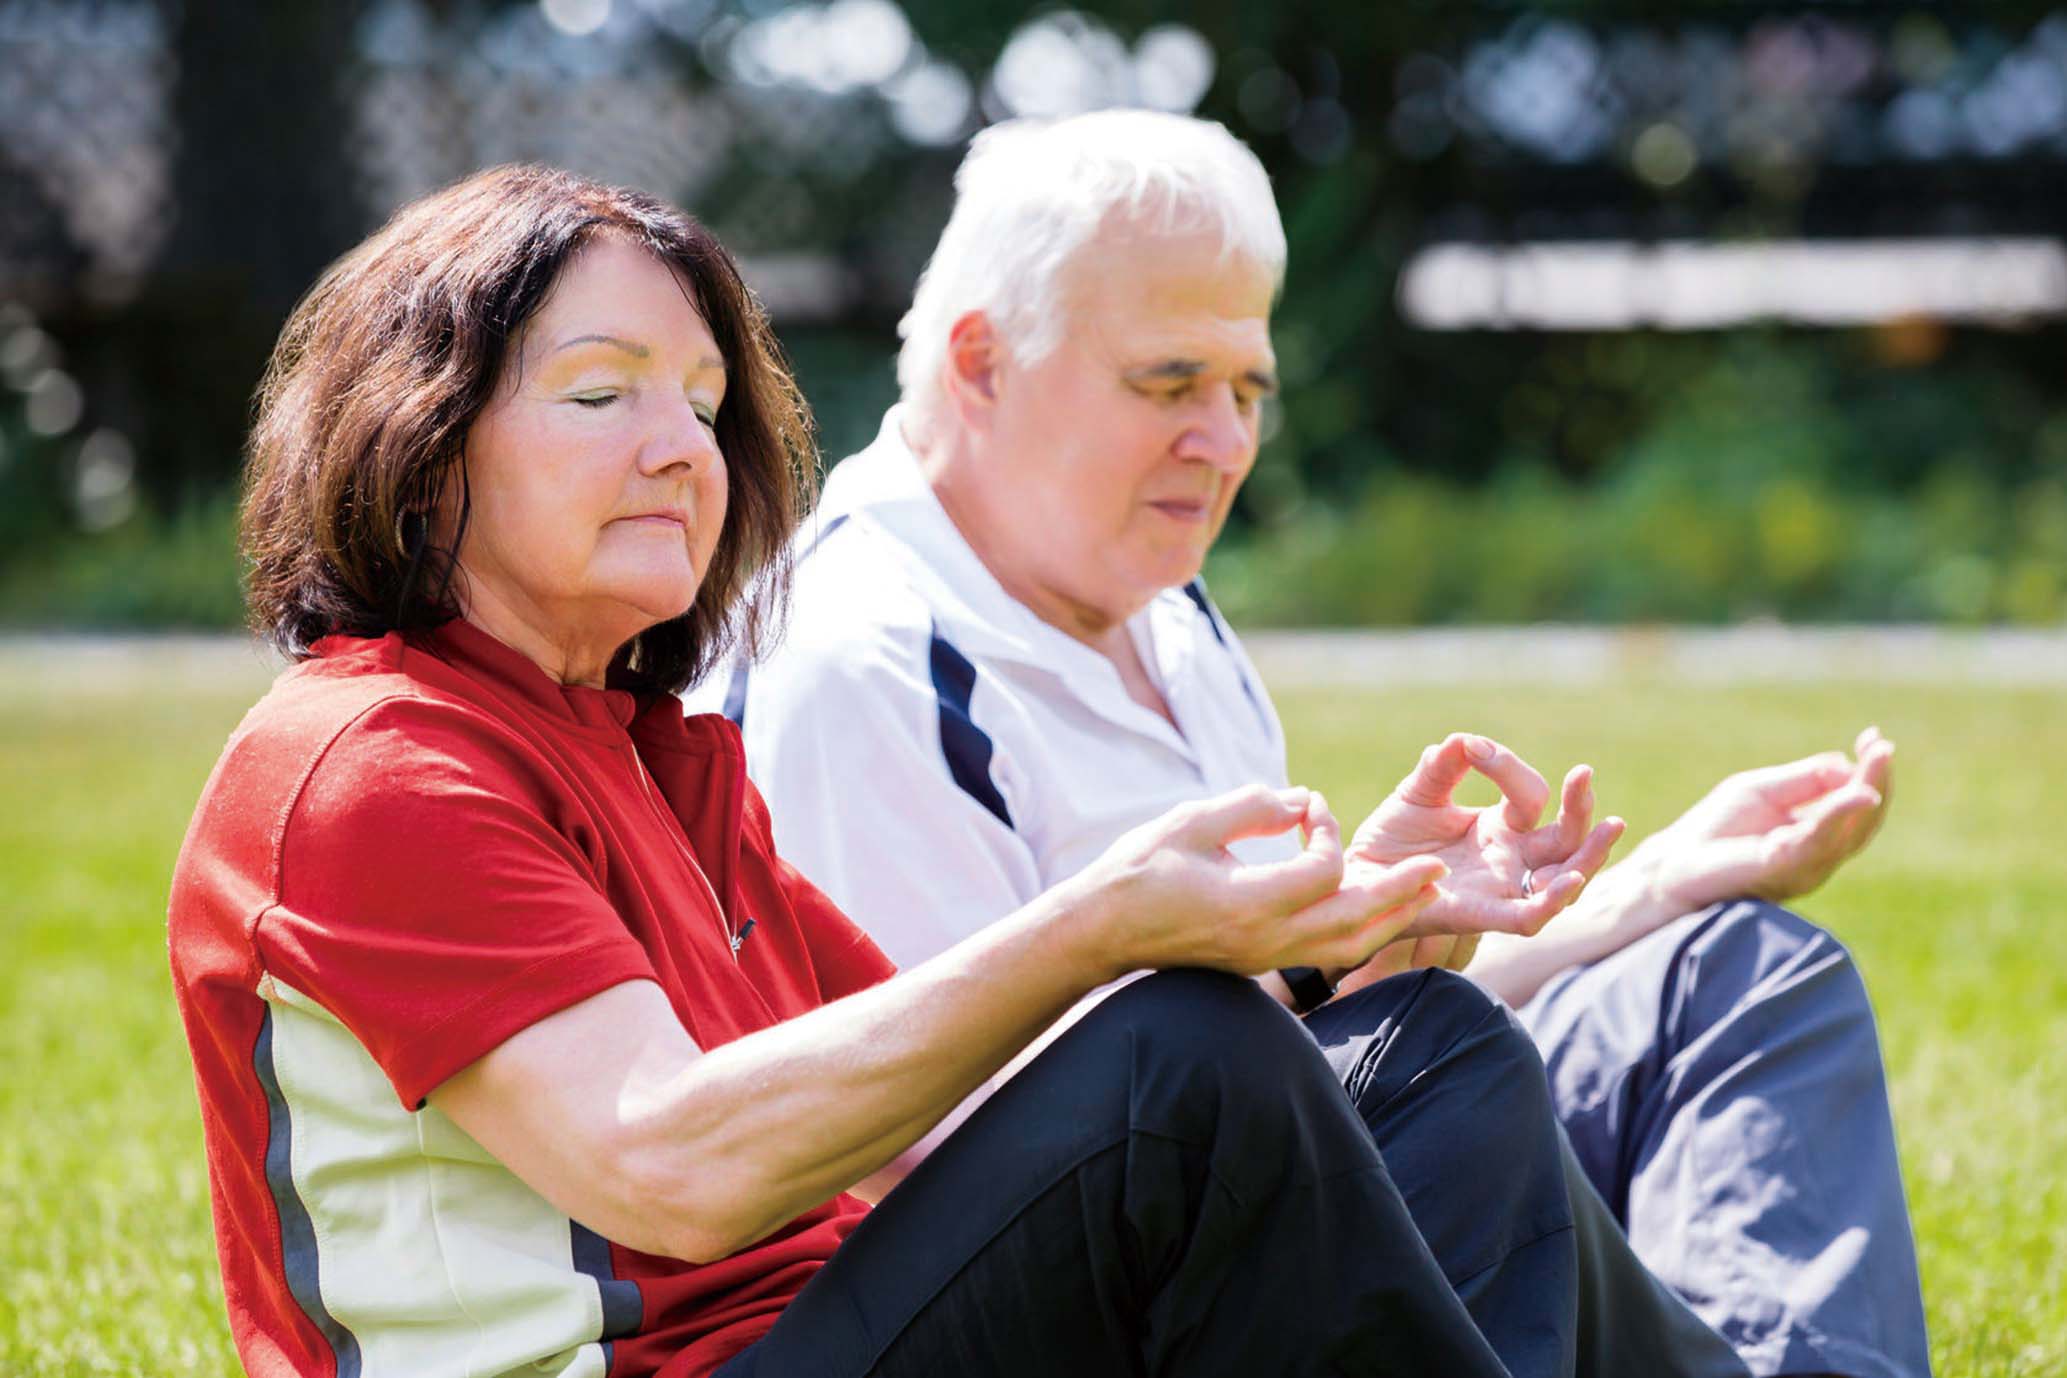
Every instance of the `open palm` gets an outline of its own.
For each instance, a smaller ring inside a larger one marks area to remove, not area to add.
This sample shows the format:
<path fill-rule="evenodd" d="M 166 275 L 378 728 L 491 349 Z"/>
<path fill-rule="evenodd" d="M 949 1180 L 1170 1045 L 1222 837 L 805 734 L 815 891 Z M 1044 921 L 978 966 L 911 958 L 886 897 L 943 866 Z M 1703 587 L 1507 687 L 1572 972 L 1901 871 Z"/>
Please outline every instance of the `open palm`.
<path fill-rule="evenodd" d="M 1642 847 L 1655 872 L 1653 882 L 1668 910 L 1682 913 L 1725 899 L 1748 896 L 1779 902 L 1811 892 L 1870 841 L 1883 820 L 1889 801 L 1894 745 L 1869 726 L 1855 742 L 1856 760 L 1838 751 L 1731 775 L 1685 814 Z"/>
<path fill-rule="evenodd" d="M 1450 870 L 1406 936 L 1471 935 L 1488 932 L 1532 934 L 1573 901 L 1605 861 L 1624 824 L 1616 817 L 1591 826 L 1593 803 L 1591 767 L 1577 765 L 1564 780 L 1557 819 L 1538 827 L 1549 793 L 1544 778 L 1511 750 L 1487 738 L 1460 732 L 1429 748 L 1401 785 L 1364 820 L 1345 852 L 1347 867 L 1391 865 L 1411 856 L 1435 856 Z M 1454 803 L 1456 788 L 1474 770 L 1492 780 L 1503 796 L 1501 803 L 1476 809 Z"/>

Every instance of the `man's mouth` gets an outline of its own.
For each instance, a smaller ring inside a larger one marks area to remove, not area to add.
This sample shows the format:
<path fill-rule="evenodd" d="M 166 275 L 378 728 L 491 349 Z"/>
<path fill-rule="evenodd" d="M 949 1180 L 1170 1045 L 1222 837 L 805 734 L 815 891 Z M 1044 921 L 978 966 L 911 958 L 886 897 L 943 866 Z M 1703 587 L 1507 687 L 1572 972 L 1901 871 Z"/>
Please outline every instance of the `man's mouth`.
<path fill-rule="evenodd" d="M 1191 523 L 1204 523 L 1211 518 L 1213 507 L 1209 499 L 1165 499 L 1151 501 L 1148 505 L 1173 520 Z"/>

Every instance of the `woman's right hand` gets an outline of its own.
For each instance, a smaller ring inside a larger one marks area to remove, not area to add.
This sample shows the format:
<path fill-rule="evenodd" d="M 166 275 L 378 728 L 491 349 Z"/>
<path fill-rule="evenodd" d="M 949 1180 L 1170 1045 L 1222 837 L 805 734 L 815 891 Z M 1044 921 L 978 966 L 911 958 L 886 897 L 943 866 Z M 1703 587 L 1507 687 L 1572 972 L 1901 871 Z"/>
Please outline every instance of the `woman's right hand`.
<path fill-rule="evenodd" d="M 1127 833 L 1069 883 L 1089 920 L 1081 935 L 1107 980 L 1144 968 L 1198 966 L 1251 975 L 1282 967 L 1354 968 L 1401 933 L 1436 895 L 1434 884 L 1449 873 L 1441 859 L 1421 855 L 1387 866 L 1364 863 L 1346 878 L 1340 827 L 1321 796 L 1302 787 L 1279 791 L 1252 786 L 1207 800 L 1182 805 Z M 1297 826 L 1305 836 L 1302 851 L 1291 859 L 1261 864 L 1241 862 L 1227 845 L 1242 838 L 1281 834 Z"/>

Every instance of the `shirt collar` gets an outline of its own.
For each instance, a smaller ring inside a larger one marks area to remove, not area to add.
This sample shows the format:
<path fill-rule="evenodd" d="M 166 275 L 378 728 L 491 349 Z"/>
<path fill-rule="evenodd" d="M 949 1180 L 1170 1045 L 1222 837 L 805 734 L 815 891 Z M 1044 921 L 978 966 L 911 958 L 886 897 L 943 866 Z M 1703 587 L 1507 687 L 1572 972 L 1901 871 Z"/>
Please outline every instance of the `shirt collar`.
<path fill-rule="evenodd" d="M 437 657 L 550 718 L 616 737 L 630 724 L 639 709 L 635 697 L 625 690 L 561 684 L 523 653 L 463 618 L 454 618 L 423 635 L 424 647 Z"/>
<path fill-rule="evenodd" d="M 891 407 L 874 442 L 833 468 L 813 518 L 799 535 L 799 549 L 807 549 L 840 518 L 869 522 L 894 539 L 908 575 L 945 627 L 944 634 L 964 650 L 1050 672 L 1080 686 L 1109 683 L 1110 693 L 1082 696 L 1112 719 L 1182 744 L 1182 739 L 1156 714 L 1128 698 L 1116 668 L 1103 654 L 1041 619 L 1000 584 L 941 505 L 903 434 L 905 406 Z M 1129 633 L 1146 653 L 1166 695 L 1189 666 L 1197 637 L 1204 634 L 1202 615 L 1181 589 L 1166 589 L 1128 621 Z"/>

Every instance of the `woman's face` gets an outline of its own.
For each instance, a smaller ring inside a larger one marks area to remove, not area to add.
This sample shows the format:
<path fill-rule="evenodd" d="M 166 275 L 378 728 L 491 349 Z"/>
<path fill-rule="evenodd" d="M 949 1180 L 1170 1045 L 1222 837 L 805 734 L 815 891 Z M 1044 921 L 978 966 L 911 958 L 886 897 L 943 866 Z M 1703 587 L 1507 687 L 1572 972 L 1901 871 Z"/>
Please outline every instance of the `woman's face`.
<path fill-rule="evenodd" d="M 472 506 L 459 555 L 469 618 L 569 682 L 598 682 L 617 649 L 640 632 L 689 609 L 719 539 L 726 511 L 726 473 L 713 425 L 726 391 L 725 362 L 675 270 L 622 238 L 606 234 L 588 245 L 565 267 L 544 304 L 514 343 L 496 392 L 468 432 L 465 454 Z"/>

